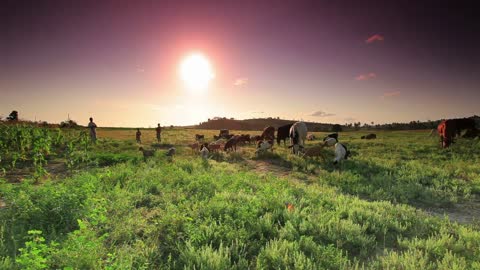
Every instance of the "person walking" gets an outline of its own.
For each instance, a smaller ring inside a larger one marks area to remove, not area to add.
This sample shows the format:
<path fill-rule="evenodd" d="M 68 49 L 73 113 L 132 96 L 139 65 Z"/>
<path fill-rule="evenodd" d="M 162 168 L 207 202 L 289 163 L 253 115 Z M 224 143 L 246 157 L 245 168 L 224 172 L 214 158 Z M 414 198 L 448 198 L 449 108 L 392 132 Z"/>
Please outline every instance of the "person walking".
<path fill-rule="evenodd" d="M 93 118 L 91 116 L 89 119 L 90 121 L 88 125 L 88 127 L 90 130 L 90 136 L 93 143 L 96 143 L 97 138 L 96 135 L 96 131 L 97 125 L 93 122 Z"/>
<path fill-rule="evenodd" d="M 156 129 L 156 134 L 157 142 L 160 143 L 161 141 L 161 132 L 162 130 L 159 122 L 158 125 Z"/>
<path fill-rule="evenodd" d="M 139 128 L 137 128 L 136 137 L 136 142 L 139 144 L 141 144 L 141 133 Z"/>

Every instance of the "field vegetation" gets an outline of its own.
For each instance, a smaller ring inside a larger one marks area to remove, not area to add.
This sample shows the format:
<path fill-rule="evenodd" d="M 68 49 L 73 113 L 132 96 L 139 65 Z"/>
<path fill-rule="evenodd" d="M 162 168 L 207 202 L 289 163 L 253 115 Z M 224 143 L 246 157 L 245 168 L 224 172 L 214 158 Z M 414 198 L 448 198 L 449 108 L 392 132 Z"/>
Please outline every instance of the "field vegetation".
<path fill-rule="evenodd" d="M 438 138 L 429 137 L 429 131 L 375 131 L 379 139 L 366 141 L 359 139 L 366 131 L 340 133 L 340 139 L 352 152 L 352 158 L 337 167 L 332 166 L 333 150 L 327 148 L 323 158 L 306 160 L 291 154 L 288 148 L 276 145 L 273 151 L 257 156 L 253 145 L 240 146 L 236 153 L 213 153 L 208 160 L 203 160 L 186 145 L 193 142 L 194 134 L 203 134 L 210 142 L 218 130 L 164 129 L 162 143 L 157 144 L 154 130 L 142 130 L 142 147 L 157 150 L 154 157 L 144 161 L 136 143 L 133 129 L 98 129 L 98 144 L 91 144 L 85 131 L 10 126 L 0 128 L 0 151 L 3 171 L 0 182 L 0 269 L 480 269 L 480 223 L 476 220 L 480 187 L 480 144 L 478 140 L 460 140 L 449 149 L 439 149 Z M 441 215 L 441 210 L 450 213 L 466 205 L 470 206 L 465 213 L 469 218 L 458 219 Z M 177 155 L 172 159 L 165 157 L 165 148 L 177 147 Z M 49 165 L 63 163 L 66 171 L 51 171 Z M 317 140 L 309 141 L 309 145 L 318 144 L 325 133 L 315 133 Z M 261 132 L 231 131 L 235 133 L 259 134 Z M 20 169 L 25 171 L 20 180 L 16 175 Z"/>

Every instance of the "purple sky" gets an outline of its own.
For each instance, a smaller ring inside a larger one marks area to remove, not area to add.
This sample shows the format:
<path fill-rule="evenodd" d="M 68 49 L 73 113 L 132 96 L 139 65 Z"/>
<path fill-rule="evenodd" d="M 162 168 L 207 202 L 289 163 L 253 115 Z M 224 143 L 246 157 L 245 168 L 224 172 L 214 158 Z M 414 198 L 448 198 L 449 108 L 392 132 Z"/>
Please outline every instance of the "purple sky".
<path fill-rule="evenodd" d="M 408 1 L 334 1 L 51 1 L 22 1 L 9 0 L 1 2 L 0 15 L 0 115 L 6 116 L 12 110 L 17 109 L 23 118 L 60 122 L 69 116 L 84 125 L 92 115 L 99 126 L 152 126 L 159 122 L 163 124 L 194 124 L 215 116 L 243 118 L 275 116 L 313 121 L 343 123 L 354 121 L 379 123 L 467 116 L 480 113 L 480 56 L 478 52 L 480 23 L 473 7 L 462 1 L 424 1 L 420 4 Z M 208 91 L 202 95 L 194 95 L 184 89 L 178 75 L 178 67 L 182 57 L 193 51 L 200 51 L 210 59 L 216 75 Z"/>

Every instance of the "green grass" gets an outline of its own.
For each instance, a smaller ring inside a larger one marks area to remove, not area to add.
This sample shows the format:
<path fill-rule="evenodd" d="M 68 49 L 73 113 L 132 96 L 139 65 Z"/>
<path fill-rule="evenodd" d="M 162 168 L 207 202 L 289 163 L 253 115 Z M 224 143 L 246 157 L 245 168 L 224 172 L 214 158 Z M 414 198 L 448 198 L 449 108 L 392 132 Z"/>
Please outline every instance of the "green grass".
<path fill-rule="evenodd" d="M 480 229 L 474 225 L 462 225 L 432 216 L 412 206 L 450 205 L 469 200 L 479 192 L 479 141 L 460 141 L 450 149 L 440 150 L 435 139 L 427 138 L 428 132 L 377 132 L 379 139 L 371 141 L 359 140 L 361 133 L 341 133 L 341 139 L 355 154 L 339 168 L 334 168 L 329 159 L 305 161 L 288 153 L 288 149 L 276 146 L 274 152 L 255 158 L 253 147 L 244 147 L 236 154 L 219 153 L 205 162 L 182 146 L 198 131 L 184 131 L 176 138 L 174 129 L 162 143 L 176 145 L 179 154 L 172 160 L 168 160 L 160 149 L 154 158 L 143 162 L 134 142 L 104 139 L 91 150 L 106 168 L 92 167 L 65 179 L 44 182 L 40 185 L 32 185 L 28 180 L 18 184 L 1 183 L 0 196 L 7 206 L 0 209 L 0 268 L 19 269 L 29 265 L 34 269 L 48 268 L 59 269 L 480 269 Z M 248 164 L 263 161 L 291 171 L 289 176 L 279 177 L 274 173 L 260 174 Z M 285 202 L 295 205 L 293 211 L 286 209 Z M 41 231 L 44 243 L 36 231 Z"/>

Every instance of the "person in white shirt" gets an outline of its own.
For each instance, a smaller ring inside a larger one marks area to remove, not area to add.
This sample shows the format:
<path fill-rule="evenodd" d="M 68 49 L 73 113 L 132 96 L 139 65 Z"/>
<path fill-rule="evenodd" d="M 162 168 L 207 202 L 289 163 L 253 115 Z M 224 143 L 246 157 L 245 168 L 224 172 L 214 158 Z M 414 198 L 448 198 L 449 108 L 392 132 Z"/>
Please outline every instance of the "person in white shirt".
<path fill-rule="evenodd" d="M 97 125 L 93 122 L 93 118 L 91 117 L 90 116 L 90 121 L 88 125 L 88 127 L 90 130 L 90 136 L 93 143 L 96 143 L 96 131 Z"/>

